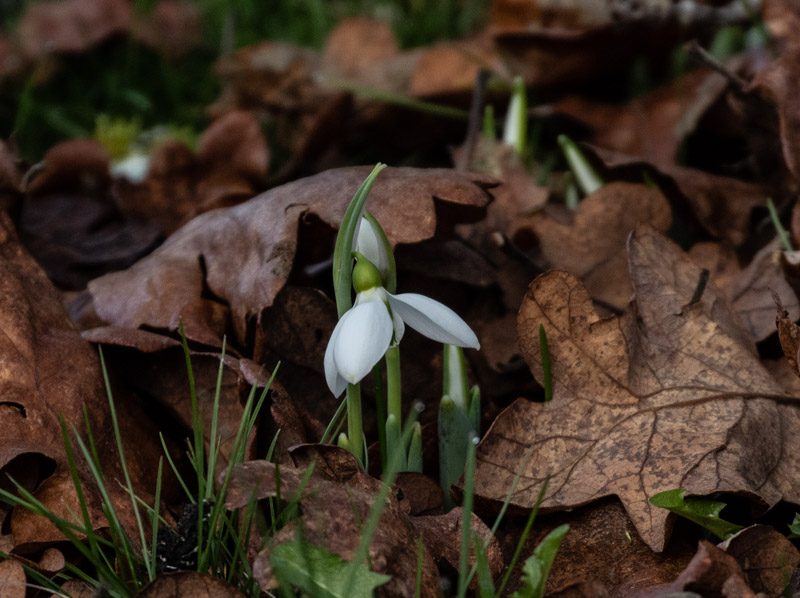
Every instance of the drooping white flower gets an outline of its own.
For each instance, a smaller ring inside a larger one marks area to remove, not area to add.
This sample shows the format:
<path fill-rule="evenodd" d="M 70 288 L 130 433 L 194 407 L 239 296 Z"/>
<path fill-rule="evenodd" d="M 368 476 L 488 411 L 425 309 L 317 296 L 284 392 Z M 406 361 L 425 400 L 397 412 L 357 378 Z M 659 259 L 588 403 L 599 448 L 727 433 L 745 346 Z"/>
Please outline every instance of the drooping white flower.
<path fill-rule="evenodd" d="M 374 265 L 365 260 L 359 260 L 354 270 L 353 277 L 357 295 L 353 308 L 346 312 L 336 325 L 326 350 L 324 361 L 326 380 L 331 391 L 338 397 L 345 389 L 348 383 L 355 384 L 364 378 L 384 355 L 392 342 L 398 343 L 403 335 L 406 324 L 431 339 L 440 342 L 467 348 L 479 349 L 479 342 L 474 332 L 454 311 L 437 301 L 423 295 L 411 293 L 391 295 L 380 284 L 380 275 Z"/>

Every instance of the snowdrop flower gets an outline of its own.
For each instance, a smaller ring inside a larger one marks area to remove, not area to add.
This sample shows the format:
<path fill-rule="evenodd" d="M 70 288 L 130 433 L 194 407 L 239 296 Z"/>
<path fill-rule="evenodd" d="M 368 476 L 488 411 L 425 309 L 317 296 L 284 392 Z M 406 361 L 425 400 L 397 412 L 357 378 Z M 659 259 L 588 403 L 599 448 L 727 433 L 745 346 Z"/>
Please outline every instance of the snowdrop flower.
<path fill-rule="evenodd" d="M 392 295 L 383 288 L 379 269 L 359 251 L 360 255 L 353 271 L 353 285 L 357 294 L 354 306 L 341 317 L 334 330 L 326 350 L 324 365 L 327 384 L 335 396 L 340 396 L 348 384 L 356 384 L 366 376 L 384 355 L 392 342 L 397 343 L 401 340 L 406 324 L 433 340 L 466 348 L 479 348 L 479 342 L 474 332 L 454 311 L 437 301 L 423 295 L 411 293 Z M 361 230 L 357 249 L 367 249 L 367 245 L 361 245 Z"/>

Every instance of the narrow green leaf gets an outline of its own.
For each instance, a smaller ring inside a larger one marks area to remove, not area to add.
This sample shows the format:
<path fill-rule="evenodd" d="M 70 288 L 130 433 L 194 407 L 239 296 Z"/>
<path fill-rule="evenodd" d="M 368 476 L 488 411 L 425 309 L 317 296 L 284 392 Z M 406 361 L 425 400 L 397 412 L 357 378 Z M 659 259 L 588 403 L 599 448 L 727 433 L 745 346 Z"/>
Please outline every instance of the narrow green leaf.
<path fill-rule="evenodd" d="M 366 200 L 373 183 L 378 175 L 387 165 L 378 163 L 356 192 L 347 209 L 341 223 L 335 246 L 333 258 L 333 279 L 335 296 L 339 319 L 352 307 L 351 291 L 352 263 L 352 251 L 356 232 L 363 214 Z"/>
<path fill-rule="evenodd" d="M 602 187 L 604 183 L 602 179 L 589 162 L 574 142 L 564 134 L 558 136 L 558 142 L 561 147 L 566 159 L 578 185 L 583 193 L 587 195 Z"/>
<path fill-rule="evenodd" d="M 656 494 L 650 498 L 651 504 L 666 509 L 691 521 L 710 531 L 723 541 L 744 528 L 742 526 L 720 519 L 719 514 L 726 505 L 725 503 L 701 497 L 695 497 L 685 498 L 686 491 L 682 489 L 676 489 Z"/>

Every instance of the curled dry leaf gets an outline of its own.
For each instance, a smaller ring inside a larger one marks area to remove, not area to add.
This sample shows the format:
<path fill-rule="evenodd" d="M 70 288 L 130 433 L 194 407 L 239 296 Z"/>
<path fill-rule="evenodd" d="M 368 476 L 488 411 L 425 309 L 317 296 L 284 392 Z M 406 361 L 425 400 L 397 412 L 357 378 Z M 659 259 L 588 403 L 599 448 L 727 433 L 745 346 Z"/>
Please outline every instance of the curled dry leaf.
<path fill-rule="evenodd" d="M 270 306 L 288 278 L 296 258 L 298 220 L 315 216 L 333 230 L 337 227 L 353 194 L 369 172 L 368 166 L 333 170 L 274 189 L 238 206 L 204 214 L 194 219 L 173 235 L 156 251 L 127 270 L 102 277 L 91 282 L 88 289 L 95 315 L 108 324 L 130 328 L 146 327 L 175 330 L 181 315 L 190 338 L 202 332 L 203 340 L 219 334 L 202 314 L 216 303 L 229 310 L 236 339 L 241 345 L 246 344 L 248 319 Z M 388 168 L 377 178 L 370 195 L 369 208 L 383 225 L 392 244 L 416 242 L 450 230 L 454 222 L 475 219 L 481 216 L 490 199 L 485 189 L 493 184 L 493 178 L 476 175 L 463 175 L 447 170 L 424 170 L 409 168 Z M 189 306 L 202 306 L 198 311 L 185 312 Z"/>
<path fill-rule="evenodd" d="M 779 297 L 773 295 L 773 298 L 777 312 L 775 316 L 775 322 L 778 332 L 779 341 L 787 362 L 794 374 L 800 377 L 800 352 L 798 354 L 800 334 L 800 327 L 796 323 L 797 317 L 792 318 L 783 306 Z"/>
<path fill-rule="evenodd" d="M 575 211 L 573 221 L 565 225 L 542 213 L 535 214 L 524 220 L 524 227 L 532 231 L 539 240 L 541 251 L 550 267 L 565 270 L 580 278 L 593 298 L 618 310 L 623 309 L 630 298 L 631 286 L 626 267 L 624 248 L 629 234 L 639 222 L 650 223 L 656 230 L 667 231 L 671 222 L 671 212 L 669 204 L 661 192 L 641 184 L 616 182 L 607 184 L 584 199 Z M 523 227 L 523 223 L 518 223 L 518 235 Z"/>
<path fill-rule="evenodd" d="M 12 475 L 57 515 L 69 519 L 80 510 L 67 465 L 58 417 L 62 415 L 68 428 L 84 432 L 84 406 L 88 414 L 96 445 L 107 476 L 121 475 L 117 469 L 116 454 L 100 367 L 95 351 L 77 332 L 62 307 L 60 297 L 40 268 L 20 246 L 7 215 L 0 214 L 0 295 L 3 335 L 0 344 L 0 355 L 3 365 L 0 375 L 0 421 L 4 421 L 4 431 L 0 438 L 0 477 Z M 17 550 L 64 539 L 48 522 L 23 510 L 15 509 L 9 514 L 0 511 L 10 528 Z M 155 434 L 150 438 L 135 437 L 135 451 L 127 429 L 122 432 L 136 493 L 146 498 L 156 482 L 144 465 L 160 452 Z M 97 527 L 105 526 L 105 520 L 87 468 L 79 462 L 79 471 L 87 488 L 90 516 Z M 108 484 L 109 492 L 127 530 L 134 530 L 129 498 L 117 484 Z M 139 418 L 143 426 L 147 419 L 122 400 L 117 406 L 121 420 Z"/>
<path fill-rule="evenodd" d="M 637 227 L 628 244 L 628 257 L 635 298 L 632 309 L 618 318 L 599 319 L 584 287 L 571 275 L 553 270 L 532 282 L 518 317 L 520 347 L 537 380 L 542 381 L 538 327 L 542 323 L 547 333 L 552 363 L 554 400 L 537 404 L 519 399 L 496 419 L 477 452 L 476 493 L 487 499 L 502 501 L 519 467 L 523 466 L 522 481 L 511 503 L 531 508 L 543 479 L 551 477 L 544 509 L 571 508 L 610 495 L 619 496 L 642 539 L 656 551 L 665 548 L 667 511 L 652 506 L 647 499 L 660 491 L 683 488 L 690 494 L 702 495 L 720 491 L 739 493 L 767 506 L 782 500 L 800 500 L 800 463 L 795 452 L 785 445 L 800 434 L 800 416 L 796 402 L 786 395 L 758 361 L 751 341 L 718 291 L 709 285 L 699 302 L 692 303 L 701 271 L 674 245 L 648 226 Z"/>
<path fill-rule="evenodd" d="M 735 558 L 707 541 L 701 541 L 695 556 L 678 578 L 669 587 L 667 592 L 693 592 L 702 596 L 717 597 L 730 596 L 740 598 L 754 598 L 754 593 L 747 587 L 742 569 Z"/>
<path fill-rule="evenodd" d="M 244 594 L 240 592 L 232 585 L 220 578 L 194 571 L 180 571 L 163 575 L 143 587 L 137 595 L 138 598 L 180 598 L 188 596 L 195 598 L 243 598 Z"/>
<path fill-rule="evenodd" d="M 755 592 L 771 596 L 780 596 L 785 589 L 787 580 L 791 578 L 800 562 L 800 553 L 790 540 L 770 526 L 764 525 L 754 525 L 741 531 L 721 545 L 729 555 L 733 556 L 742 568 L 748 586 Z"/>

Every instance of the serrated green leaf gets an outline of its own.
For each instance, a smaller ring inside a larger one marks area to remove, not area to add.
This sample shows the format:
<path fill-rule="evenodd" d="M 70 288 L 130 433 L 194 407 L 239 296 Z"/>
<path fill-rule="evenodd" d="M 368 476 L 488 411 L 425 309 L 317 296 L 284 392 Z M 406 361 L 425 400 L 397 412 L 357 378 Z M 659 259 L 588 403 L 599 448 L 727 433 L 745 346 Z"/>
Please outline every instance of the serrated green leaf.
<path fill-rule="evenodd" d="M 374 589 L 388 581 L 391 577 L 371 571 L 367 565 L 363 563 L 357 566 L 354 580 L 346 597 L 344 593 L 348 580 L 349 568 L 353 565 L 336 554 L 332 553 L 320 547 L 295 539 L 296 540 L 275 546 L 271 552 L 271 567 L 274 574 L 282 585 L 287 584 L 298 587 L 316 598 L 372 598 Z"/>
<path fill-rule="evenodd" d="M 544 594 L 545 585 L 554 559 L 564 537 L 569 529 L 569 525 L 565 524 L 554 529 L 543 539 L 523 565 L 523 579 L 525 586 L 513 594 L 511 598 L 541 598 Z"/>
<path fill-rule="evenodd" d="M 659 493 L 650 498 L 651 504 L 668 510 L 697 524 L 711 532 L 721 539 L 725 540 L 744 528 L 743 527 L 720 518 L 719 514 L 726 505 L 725 503 L 701 497 L 695 497 L 685 498 L 685 489 L 676 489 Z"/>

